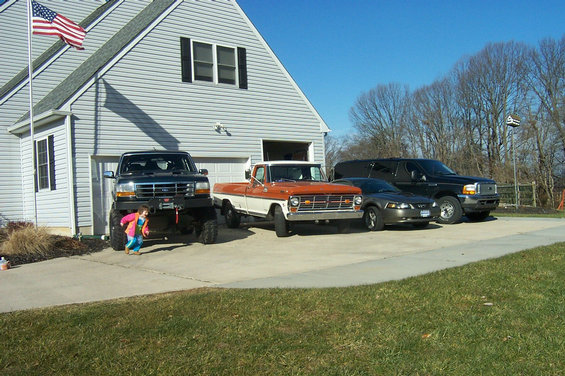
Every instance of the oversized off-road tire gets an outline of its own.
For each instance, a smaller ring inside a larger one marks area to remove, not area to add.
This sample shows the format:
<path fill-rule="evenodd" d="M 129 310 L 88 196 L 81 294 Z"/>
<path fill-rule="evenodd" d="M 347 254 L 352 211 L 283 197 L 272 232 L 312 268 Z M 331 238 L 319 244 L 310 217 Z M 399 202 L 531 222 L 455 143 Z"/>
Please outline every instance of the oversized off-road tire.
<path fill-rule="evenodd" d="M 426 221 L 424 222 L 417 222 L 412 224 L 413 227 L 416 228 L 420 229 L 428 227 L 429 223 L 430 222 Z"/>
<path fill-rule="evenodd" d="M 337 232 L 340 234 L 344 234 L 349 233 L 351 225 L 351 221 L 348 219 L 344 220 L 338 220 L 337 223 Z"/>
<path fill-rule="evenodd" d="M 206 244 L 211 244 L 215 242 L 217 238 L 218 230 L 217 218 L 215 209 L 210 207 L 201 210 L 195 226 L 195 232 L 198 239 L 201 243 Z"/>
<path fill-rule="evenodd" d="M 375 206 L 369 206 L 364 209 L 363 220 L 366 227 L 371 231 L 380 231 L 384 229 L 384 223 L 381 211 Z"/>
<path fill-rule="evenodd" d="M 483 221 L 490 215 L 490 211 L 483 211 L 479 212 L 467 213 L 466 215 L 469 220 L 473 222 L 479 222 Z"/>
<path fill-rule="evenodd" d="M 275 232 L 278 238 L 279 237 L 287 237 L 289 234 L 289 226 L 288 222 L 285 218 L 281 207 L 280 206 L 276 206 L 274 210 L 274 218 Z"/>
<path fill-rule="evenodd" d="M 240 224 L 241 220 L 241 217 L 239 213 L 237 213 L 230 202 L 227 202 L 224 209 L 224 214 L 227 227 L 232 228 L 238 228 Z"/>
<path fill-rule="evenodd" d="M 438 222 L 442 224 L 452 224 L 457 223 L 461 220 L 462 214 L 462 209 L 459 201 L 457 198 L 450 196 L 445 196 L 438 199 L 437 201 L 440 208 L 440 216 Z"/>
<path fill-rule="evenodd" d="M 110 225 L 110 243 L 113 249 L 119 251 L 124 250 L 125 245 L 127 240 L 127 237 L 125 233 L 125 229 L 120 224 L 121 219 L 122 217 L 120 213 L 114 210 L 111 210 L 110 215 L 109 221 Z"/>

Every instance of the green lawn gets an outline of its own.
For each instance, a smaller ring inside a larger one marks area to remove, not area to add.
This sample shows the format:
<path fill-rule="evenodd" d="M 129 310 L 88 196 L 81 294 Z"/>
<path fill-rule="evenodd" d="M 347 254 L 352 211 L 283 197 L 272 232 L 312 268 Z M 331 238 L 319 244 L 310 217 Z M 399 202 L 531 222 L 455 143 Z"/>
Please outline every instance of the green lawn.
<path fill-rule="evenodd" d="M 87 374 L 92 375 L 367 375 L 561 375 L 565 373 L 565 242 L 522 252 L 494 260 L 489 260 L 405 280 L 351 288 L 234 290 L 208 289 L 13 313 L 0 315 L 0 374 L 5 375 Z"/>

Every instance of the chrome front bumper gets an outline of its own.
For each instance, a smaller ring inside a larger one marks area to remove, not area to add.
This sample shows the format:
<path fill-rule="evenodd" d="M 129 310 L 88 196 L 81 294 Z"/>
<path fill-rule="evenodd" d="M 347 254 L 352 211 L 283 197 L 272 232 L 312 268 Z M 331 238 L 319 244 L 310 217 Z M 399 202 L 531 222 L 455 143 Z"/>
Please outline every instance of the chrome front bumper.
<path fill-rule="evenodd" d="M 319 211 L 297 212 L 292 212 L 288 213 L 287 218 L 288 221 L 304 221 L 327 220 L 354 219 L 362 218 L 363 214 L 363 210 L 356 211 L 346 210 L 339 210 L 337 211 Z"/>

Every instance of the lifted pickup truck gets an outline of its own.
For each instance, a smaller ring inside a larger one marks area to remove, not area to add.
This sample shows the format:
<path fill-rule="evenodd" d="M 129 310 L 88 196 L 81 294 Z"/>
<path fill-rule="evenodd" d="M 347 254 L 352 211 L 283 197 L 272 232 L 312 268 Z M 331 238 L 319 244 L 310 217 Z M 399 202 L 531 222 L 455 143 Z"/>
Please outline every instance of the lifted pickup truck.
<path fill-rule="evenodd" d="M 309 162 L 291 161 L 271 161 L 255 165 L 248 182 L 234 183 L 215 183 L 213 191 L 213 195 L 215 206 L 221 209 L 221 213 L 225 216 L 227 226 L 231 228 L 238 227 L 242 216 L 250 216 L 274 220 L 276 236 L 281 237 L 288 236 L 290 231 L 289 223 L 301 221 L 336 221 L 340 232 L 347 232 L 351 219 L 361 218 L 364 213 L 361 209 L 362 199 L 361 190 L 356 187 L 327 183 L 319 164 Z"/>
<path fill-rule="evenodd" d="M 151 234 L 176 232 L 187 233 L 194 231 L 199 240 L 204 244 L 215 243 L 217 235 L 217 223 L 216 214 L 210 194 L 210 186 L 205 170 L 198 171 L 189 153 L 178 151 L 143 151 L 124 153 L 120 158 L 116 173 L 109 171 L 104 171 L 104 177 L 114 179 L 112 195 L 113 201 L 109 217 L 111 246 L 116 250 L 123 250 L 126 239 L 124 230 L 120 225 L 120 221 L 123 216 L 137 210 L 139 206 L 143 204 L 150 207 L 150 224 Z"/>
<path fill-rule="evenodd" d="M 334 178 L 338 179 L 346 177 L 367 177 L 378 178 L 390 182 L 402 191 L 409 192 L 434 199 L 439 205 L 441 212 L 438 222 L 444 224 L 451 224 L 459 222 L 463 214 L 471 221 L 484 221 L 489 215 L 491 210 L 496 209 L 500 199 L 495 181 L 487 178 L 464 176 L 459 175 L 440 161 L 427 159 L 390 158 L 386 159 L 352 160 L 338 163 L 334 166 Z"/>

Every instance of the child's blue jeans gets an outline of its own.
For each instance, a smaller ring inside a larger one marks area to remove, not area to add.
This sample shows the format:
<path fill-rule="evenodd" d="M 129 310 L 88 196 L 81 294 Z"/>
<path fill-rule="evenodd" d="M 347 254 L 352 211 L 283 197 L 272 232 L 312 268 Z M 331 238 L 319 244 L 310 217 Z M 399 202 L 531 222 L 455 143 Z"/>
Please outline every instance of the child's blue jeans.
<path fill-rule="evenodd" d="M 133 236 L 127 235 L 128 241 L 126 244 L 126 247 L 135 252 L 138 252 L 140 248 L 143 243 L 143 239 L 142 235 L 137 235 Z"/>

